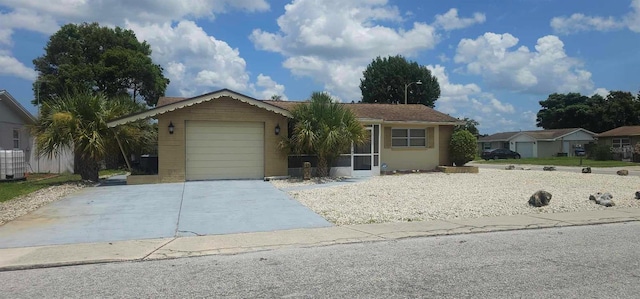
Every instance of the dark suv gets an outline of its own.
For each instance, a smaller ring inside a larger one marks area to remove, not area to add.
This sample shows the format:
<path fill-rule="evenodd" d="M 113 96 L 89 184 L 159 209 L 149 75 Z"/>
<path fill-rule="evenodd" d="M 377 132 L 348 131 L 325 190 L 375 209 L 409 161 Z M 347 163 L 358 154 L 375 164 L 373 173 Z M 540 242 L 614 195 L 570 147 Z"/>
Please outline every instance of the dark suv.
<path fill-rule="evenodd" d="M 507 149 L 490 149 L 488 150 L 484 150 L 481 155 L 481 158 L 485 160 L 494 159 L 520 159 L 521 155 L 518 153 L 514 151 Z"/>

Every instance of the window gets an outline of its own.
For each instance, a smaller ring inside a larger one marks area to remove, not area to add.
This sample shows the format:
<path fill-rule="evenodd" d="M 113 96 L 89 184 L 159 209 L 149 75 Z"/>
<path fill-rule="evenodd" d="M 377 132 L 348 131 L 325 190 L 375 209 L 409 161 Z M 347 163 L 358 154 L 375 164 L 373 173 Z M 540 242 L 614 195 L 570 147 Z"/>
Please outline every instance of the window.
<path fill-rule="evenodd" d="M 491 143 L 489 142 L 483 142 L 483 149 L 486 150 L 491 149 Z"/>
<path fill-rule="evenodd" d="M 426 147 L 426 133 L 425 129 L 392 129 L 392 147 Z"/>
<path fill-rule="evenodd" d="M 20 134 L 18 129 L 14 129 L 13 132 L 13 145 L 14 149 L 19 149 L 20 147 Z"/>
<path fill-rule="evenodd" d="M 630 146 L 630 142 L 629 138 L 613 138 L 612 148 L 622 148 Z"/>

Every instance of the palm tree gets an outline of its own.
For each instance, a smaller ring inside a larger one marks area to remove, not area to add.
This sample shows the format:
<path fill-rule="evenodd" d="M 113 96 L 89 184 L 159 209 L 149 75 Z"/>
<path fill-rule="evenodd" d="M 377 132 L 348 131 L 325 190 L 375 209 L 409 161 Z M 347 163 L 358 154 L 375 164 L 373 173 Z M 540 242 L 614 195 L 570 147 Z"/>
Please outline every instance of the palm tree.
<path fill-rule="evenodd" d="M 368 140 L 365 130 L 351 110 L 340 104 L 333 101 L 328 94 L 314 91 L 309 102 L 297 105 L 291 112 L 293 116 L 293 128 L 290 136 L 281 143 L 281 148 L 289 150 L 299 154 L 308 154 L 317 156 L 318 160 L 317 171 L 319 177 L 328 177 L 330 165 L 342 154 L 349 151 L 352 143 L 361 144 Z"/>
<path fill-rule="evenodd" d="M 154 140 L 154 134 L 149 121 L 142 121 L 109 129 L 106 124 L 109 120 L 146 109 L 144 105 L 132 102 L 128 97 L 121 97 L 110 99 L 101 94 L 94 94 L 90 92 L 81 92 L 67 95 L 48 102 L 43 103 L 40 116 L 33 130 L 39 155 L 46 155 L 50 157 L 59 153 L 61 149 L 73 147 L 75 153 L 79 155 L 78 170 L 83 180 L 98 181 L 99 164 L 109 152 L 120 147 L 117 140 L 122 141 L 121 145 L 125 151 L 151 144 Z"/>

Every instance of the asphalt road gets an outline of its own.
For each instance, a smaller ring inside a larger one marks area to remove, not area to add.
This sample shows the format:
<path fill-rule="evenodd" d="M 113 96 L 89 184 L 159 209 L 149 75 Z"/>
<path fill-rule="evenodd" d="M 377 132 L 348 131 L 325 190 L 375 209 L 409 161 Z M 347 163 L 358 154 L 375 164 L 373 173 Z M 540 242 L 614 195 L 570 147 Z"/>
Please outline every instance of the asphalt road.
<path fill-rule="evenodd" d="M 495 298 L 637 298 L 640 290 L 640 223 L 617 224 L 409 239 L 404 240 L 309 248 L 286 249 L 228 256 L 215 256 L 146 262 L 105 264 L 6 272 L 0 273 L 0 298 L 72 297 L 85 298 L 108 297 L 270 297 L 300 298 L 305 297 L 362 298 L 416 297 Z"/>

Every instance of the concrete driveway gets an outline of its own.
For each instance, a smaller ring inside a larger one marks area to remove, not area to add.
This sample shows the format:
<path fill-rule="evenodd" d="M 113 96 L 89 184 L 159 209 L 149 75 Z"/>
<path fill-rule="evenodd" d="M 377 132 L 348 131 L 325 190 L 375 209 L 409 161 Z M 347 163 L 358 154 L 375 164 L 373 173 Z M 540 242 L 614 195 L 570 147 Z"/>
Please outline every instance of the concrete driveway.
<path fill-rule="evenodd" d="M 103 186 L 86 188 L 64 199 L 50 204 L 0 227 L 0 248 L 22 247 L 59 244 L 102 242 L 126 240 L 266 231 L 331 226 L 327 221 L 267 182 L 253 180 L 209 181 L 146 185 L 122 185 L 123 176 L 110 179 Z"/>

